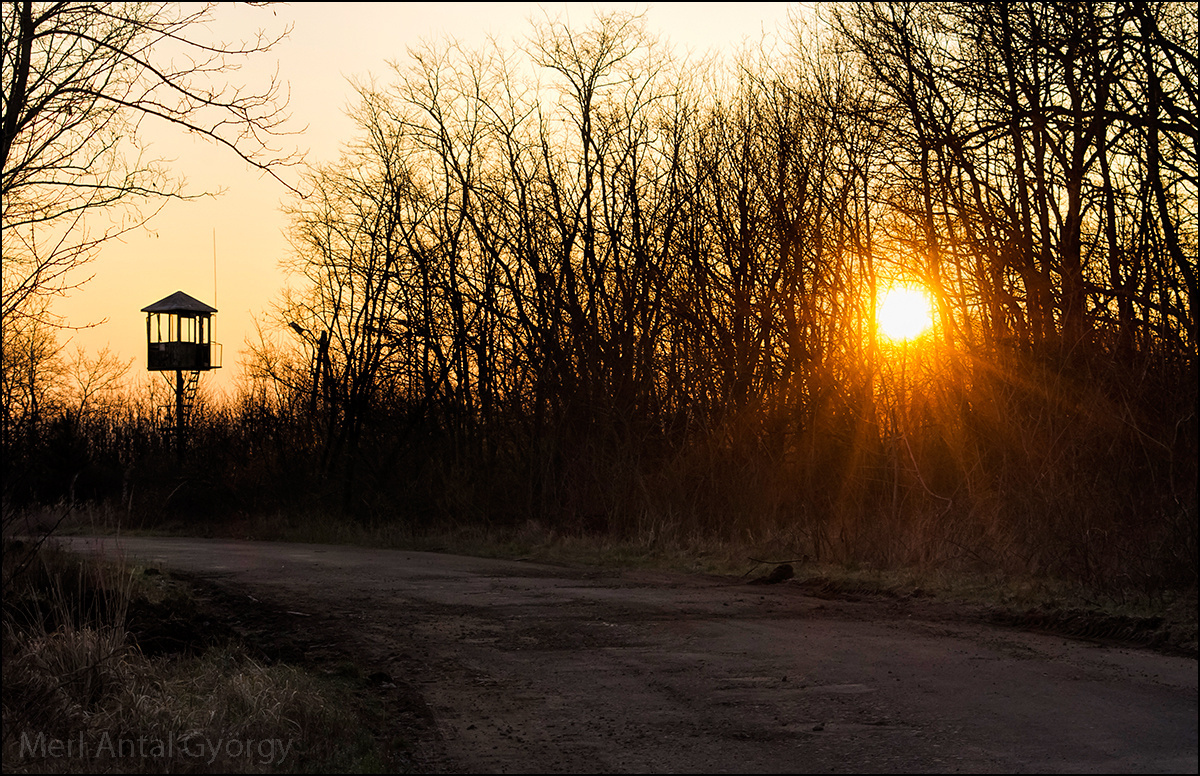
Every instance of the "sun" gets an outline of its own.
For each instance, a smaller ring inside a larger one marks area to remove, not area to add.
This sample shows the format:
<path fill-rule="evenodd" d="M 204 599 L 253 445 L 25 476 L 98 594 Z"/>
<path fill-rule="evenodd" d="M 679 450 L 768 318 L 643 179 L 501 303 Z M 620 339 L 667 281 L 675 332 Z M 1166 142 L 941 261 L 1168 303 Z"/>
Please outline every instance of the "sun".
<path fill-rule="evenodd" d="M 877 321 L 880 332 L 891 340 L 903 341 L 918 337 L 933 325 L 931 305 L 927 294 L 921 287 L 914 284 L 895 284 L 887 289 L 880 298 L 877 309 Z"/>

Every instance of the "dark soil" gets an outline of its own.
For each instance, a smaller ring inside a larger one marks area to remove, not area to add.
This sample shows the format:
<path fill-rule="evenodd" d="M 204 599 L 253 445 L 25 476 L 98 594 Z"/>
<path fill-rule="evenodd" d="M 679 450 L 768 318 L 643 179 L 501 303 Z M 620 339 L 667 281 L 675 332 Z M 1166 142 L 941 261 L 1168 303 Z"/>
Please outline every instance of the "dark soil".
<path fill-rule="evenodd" d="M 199 655 L 212 648 L 236 645 L 251 658 L 265 664 L 287 664 L 352 685 L 358 703 L 357 715 L 376 740 L 378 751 L 389 772 L 429 772 L 424 763 L 426 754 L 437 747 L 436 725 L 418 690 L 401 679 L 363 666 L 354 648 L 330 617 L 288 610 L 228 583 L 219 584 L 187 573 L 167 572 L 161 578 L 176 591 L 158 603 L 140 597 L 131 602 L 127 615 L 127 627 L 131 638 L 147 657 Z"/>

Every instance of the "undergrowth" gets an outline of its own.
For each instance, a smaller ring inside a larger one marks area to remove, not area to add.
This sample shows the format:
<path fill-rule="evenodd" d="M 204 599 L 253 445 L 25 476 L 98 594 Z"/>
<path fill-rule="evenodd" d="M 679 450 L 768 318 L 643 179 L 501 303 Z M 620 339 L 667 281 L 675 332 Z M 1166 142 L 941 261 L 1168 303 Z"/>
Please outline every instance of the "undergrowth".
<path fill-rule="evenodd" d="M 85 559 L 45 546 L 36 549 L 20 542 L 6 542 L 4 555 L 3 692 L 3 770 L 7 773 L 88 773 L 355 772 L 388 770 L 389 766 L 360 722 L 360 705 L 349 686 L 283 663 L 267 664 L 252 657 L 235 641 L 149 656 L 126 625 L 131 606 L 162 596 L 161 589 L 134 568 Z"/>
<path fill-rule="evenodd" d="M 368 525 L 311 514 L 290 514 L 209 522 L 201 533 L 212 537 L 330 544 L 436 552 L 567 565 L 619 569 L 652 569 L 716 575 L 735 581 L 767 573 L 773 564 L 788 563 L 795 567 L 795 583 L 837 595 L 878 595 L 900 598 L 928 598 L 983 611 L 998 621 L 1019 622 L 1024 618 L 1085 619 L 1092 623 L 1117 622 L 1162 623 L 1156 638 L 1127 639 L 1195 654 L 1197 638 L 1197 588 L 1170 589 L 1121 584 L 1121 579 L 1092 587 L 1076 579 L 1060 579 L 1044 574 L 1014 573 L 973 563 L 969 556 L 957 563 L 887 566 L 855 560 L 840 562 L 813 559 L 802 533 L 762 531 L 720 540 L 665 520 L 623 537 L 558 530 L 533 519 L 515 527 L 454 524 L 420 529 L 394 524 Z M 195 525 L 169 524 L 144 534 L 196 536 Z M 86 531 L 105 530 L 102 521 L 86 523 Z"/>

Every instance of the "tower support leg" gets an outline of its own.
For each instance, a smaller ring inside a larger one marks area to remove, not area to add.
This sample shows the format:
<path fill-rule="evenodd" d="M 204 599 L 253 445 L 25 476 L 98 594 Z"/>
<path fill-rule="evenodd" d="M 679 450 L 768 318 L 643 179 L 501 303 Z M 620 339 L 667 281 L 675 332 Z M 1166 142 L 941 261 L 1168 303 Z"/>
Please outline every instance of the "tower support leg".
<path fill-rule="evenodd" d="M 176 370 L 175 401 L 175 446 L 178 466 L 182 467 L 184 455 L 184 426 L 185 420 L 184 403 L 185 384 L 182 370 Z"/>

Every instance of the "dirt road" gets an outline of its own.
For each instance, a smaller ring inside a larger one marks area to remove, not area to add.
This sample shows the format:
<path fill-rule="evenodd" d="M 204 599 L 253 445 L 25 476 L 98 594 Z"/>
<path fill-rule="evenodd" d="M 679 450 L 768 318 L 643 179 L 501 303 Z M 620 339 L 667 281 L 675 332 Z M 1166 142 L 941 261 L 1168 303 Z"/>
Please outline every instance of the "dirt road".
<path fill-rule="evenodd" d="M 343 642 L 383 686 L 418 693 L 432 716 L 426 764 L 438 770 L 476 772 L 891 772 L 934 771 L 1009 772 L 1197 772 L 1197 661 L 1038 634 L 962 619 L 929 600 L 820 599 L 793 582 L 760 587 L 723 578 L 636 571 L 591 570 L 413 552 L 265 542 L 135 538 L 75 539 L 68 544 L 191 573 L 270 602 L 308 632 Z"/>

